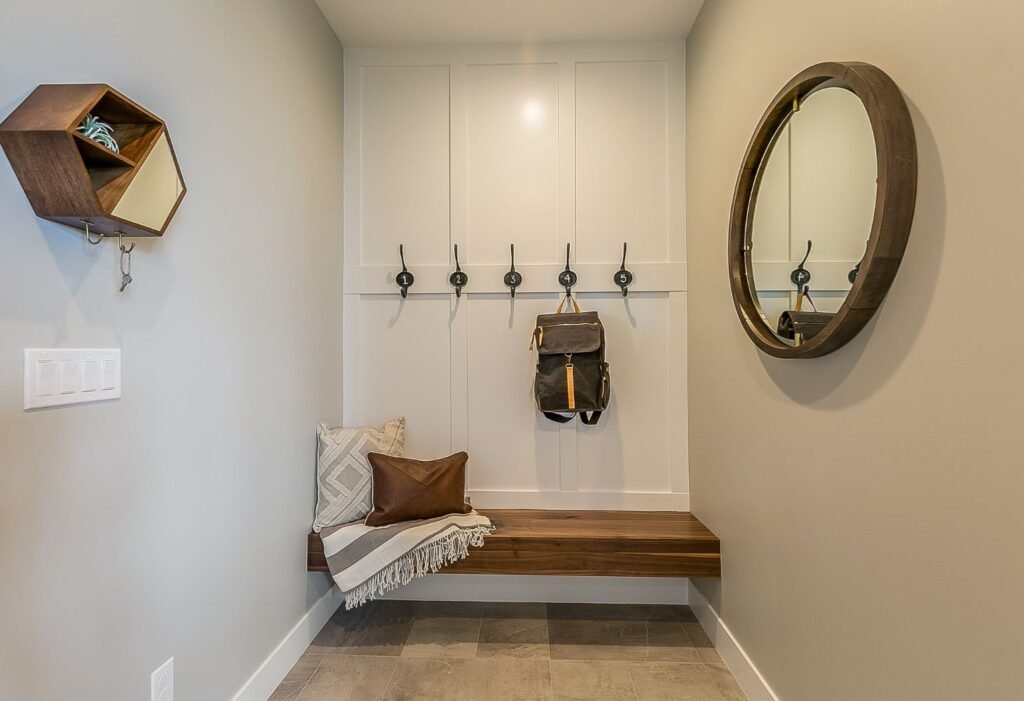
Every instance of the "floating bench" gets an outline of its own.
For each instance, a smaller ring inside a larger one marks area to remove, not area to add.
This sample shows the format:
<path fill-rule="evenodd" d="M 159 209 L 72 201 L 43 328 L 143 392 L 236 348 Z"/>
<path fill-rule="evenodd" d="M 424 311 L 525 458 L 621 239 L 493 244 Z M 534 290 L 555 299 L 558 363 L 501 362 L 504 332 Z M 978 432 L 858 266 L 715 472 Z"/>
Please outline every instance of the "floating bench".
<path fill-rule="evenodd" d="M 662 577 L 720 577 L 720 540 L 689 512 L 510 510 L 481 510 L 497 528 L 482 548 L 471 548 L 469 557 L 443 569 L 442 573 L 467 574 L 596 575 Z M 328 568 L 319 534 L 309 533 L 307 570 L 327 572 Z"/>

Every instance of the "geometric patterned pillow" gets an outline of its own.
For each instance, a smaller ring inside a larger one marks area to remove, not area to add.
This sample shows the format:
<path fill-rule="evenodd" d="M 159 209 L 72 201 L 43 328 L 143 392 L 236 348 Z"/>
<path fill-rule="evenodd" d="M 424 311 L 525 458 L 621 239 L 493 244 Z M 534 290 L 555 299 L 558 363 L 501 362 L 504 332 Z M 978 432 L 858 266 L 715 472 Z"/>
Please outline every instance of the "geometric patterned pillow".
<path fill-rule="evenodd" d="M 405 417 L 398 417 L 381 426 L 349 429 L 343 428 L 330 429 L 323 422 L 317 427 L 318 449 L 317 469 L 318 494 L 313 530 L 319 533 L 322 528 L 363 519 L 372 511 L 372 470 L 366 456 L 372 451 L 400 457 L 403 456 L 405 434 Z"/>

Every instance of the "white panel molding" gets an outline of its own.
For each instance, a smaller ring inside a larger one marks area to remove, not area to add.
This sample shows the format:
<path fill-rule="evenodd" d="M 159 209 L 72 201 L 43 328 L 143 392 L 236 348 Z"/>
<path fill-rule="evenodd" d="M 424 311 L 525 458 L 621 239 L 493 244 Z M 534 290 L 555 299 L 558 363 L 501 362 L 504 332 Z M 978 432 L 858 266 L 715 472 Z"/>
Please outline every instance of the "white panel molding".
<path fill-rule="evenodd" d="M 750 701 L 779 701 L 778 697 L 722 619 L 692 582 L 688 582 L 688 603 L 724 662 L 739 684 Z"/>
<path fill-rule="evenodd" d="M 518 295 L 514 301 L 507 295 L 473 295 L 461 298 L 466 307 L 459 315 L 469 319 L 464 332 L 468 335 L 466 365 L 468 381 L 465 387 L 470 460 L 467 477 L 468 489 L 548 491 L 560 489 L 559 439 L 561 427 L 539 416 L 532 399 L 532 382 L 535 369 L 535 357 L 529 346 L 537 314 L 551 311 L 559 303 L 556 295 Z"/>
<path fill-rule="evenodd" d="M 478 464 L 470 463 L 469 490 L 478 506 L 567 509 L 688 510 L 685 364 L 686 320 L 683 42 L 364 49 L 345 50 L 345 120 L 344 419 L 347 425 L 374 423 L 395 412 L 409 415 L 410 456 L 474 447 Z M 537 417 L 528 392 L 534 369 L 527 350 L 534 314 L 555 310 L 566 243 L 572 244 L 572 266 L 580 278 L 574 291 L 587 306 L 599 309 L 611 330 L 613 377 L 623 377 L 615 404 L 599 427 L 586 429 L 573 422 L 553 428 Z M 634 142 L 658 147 L 658 157 L 627 159 L 652 198 L 639 197 L 609 169 L 608 197 L 590 194 L 592 207 L 615 216 L 613 227 L 582 205 L 593 226 L 577 232 L 577 127 L 590 129 L 589 159 L 601 167 L 600 122 L 621 112 L 635 118 L 613 133 L 620 151 Z M 533 99 L 558 126 L 552 143 L 549 121 L 535 143 L 515 120 Z M 504 284 L 509 243 L 516 243 L 517 265 L 525 280 L 512 303 Z M 624 240 L 631 245 L 627 266 L 635 275 L 627 301 L 613 282 Z M 398 243 L 404 243 L 408 268 L 417 277 L 406 301 L 397 297 Z M 453 243 L 470 282 L 459 299 L 447 282 L 454 266 Z M 577 107 L 577 74 L 581 68 L 592 77 L 584 112 Z M 447 193 L 426 181 L 447 171 Z M 479 138 L 490 132 L 507 142 L 504 150 Z M 639 102 L 631 97 L 634 73 L 643 79 Z M 648 103 L 658 106 L 653 121 L 642 118 Z M 487 360 L 511 375 L 495 379 Z M 648 418 L 657 416 L 658 427 L 652 444 Z M 657 400 L 645 403 L 641 395 L 656 388 Z M 447 237 L 438 214 L 448 208 Z M 517 441 L 515 451 L 501 452 L 504 441 Z M 503 435 L 484 421 L 512 427 Z M 411 152 L 409 165 L 392 142 Z M 469 315 L 478 302 L 487 318 Z M 449 122 L 439 125 L 446 98 Z M 397 190 L 389 190 L 389 172 L 394 171 Z M 423 101 L 422 124 L 415 107 Z"/>
<path fill-rule="evenodd" d="M 342 360 L 343 378 L 342 419 L 345 426 L 360 426 L 363 422 L 361 399 L 364 393 L 363 382 L 362 336 L 362 311 L 361 296 L 345 294 L 343 298 L 343 356 Z"/>
<path fill-rule="evenodd" d="M 686 262 L 643 263 L 627 261 L 627 268 L 634 273 L 634 283 L 629 287 L 630 293 L 655 292 L 684 292 L 687 285 Z M 399 294 L 394 278 L 401 270 L 400 265 L 392 266 L 346 266 L 344 270 L 344 290 L 346 294 Z M 406 265 L 415 276 L 415 283 L 409 290 L 410 295 L 455 293 L 448 282 L 448 278 L 455 266 L 417 265 L 406 248 Z M 572 264 L 579 277 L 579 281 L 573 289 L 574 293 L 619 293 L 619 288 L 614 285 L 613 276 L 621 263 Z M 516 295 L 534 293 L 559 293 L 565 291 L 557 284 L 557 276 L 565 268 L 563 264 L 540 264 L 516 265 L 516 269 L 523 274 L 523 283 Z M 469 283 L 462 294 L 506 294 L 508 290 L 502 281 L 509 265 L 469 265 L 464 263 L 460 266 L 469 276 Z"/>
<path fill-rule="evenodd" d="M 673 233 L 669 227 L 669 202 L 682 192 L 681 182 L 675 193 L 669 180 L 670 163 L 668 105 L 668 59 L 576 61 L 574 75 L 575 129 L 575 166 L 576 260 L 585 263 L 602 262 L 620 257 L 623 241 L 631 242 L 633 260 L 667 260 Z"/>
<path fill-rule="evenodd" d="M 570 491 L 563 483 L 561 491 L 536 491 L 468 490 L 474 507 L 485 509 L 609 510 L 650 511 L 688 511 L 690 507 L 690 497 L 689 493 Z"/>
<path fill-rule="evenodd" d="M 681 50 L 678 54 L 668 61 L 666 79 L 667 106 L 666 111 L 666 126 L 668 155 L 666 185 L 668 189 L 667 206 L 668 256 L 669 260 L 686 260 L 686 194 L 685 151 L 685 130 L 676 125 L 685 125 L 685 50 Z"/>
<path fill-rule="evenodd" d="M 668 404 L 667 409 L 669 417 L 686 417 L 688 409 L 688 379 L 687 375 L 688 359 L 687 336 L 687 295 L 683 292 L 673 292 L 668 295 L 668 334 L 667 338 L 668 350 Z M 688 421 L 674 421 L 670 424 L 669 439 L 669 466 L 671 491 L 679 493 L 689 493 L 688 454 Z"/>
<path fill-rule="evenodd" d="M 300 619 L 233 697 L 233 701 L 266 701 L 293 667 L 327 622 L 344 601 L 343 595 L 337 586 L 332 586 Z"/>
<path fill-rule="evenodd" d="M 357 181 L 354 185 L 360 204 L 356 230 L 361 238 L 359 258 L 349 258 L 350 263 L 391 264 L 398 252 L 399 244 L 405 243 L 407 252 L 433 264 L 450 262 L 451 226 L 451 143 L 452 73 L 449 65 L 365 66 L 359 68 L 360 99 L 352 108 L 362 112 L 357 152 L 350 157 L 359 161 Z"/>
<path fill-rule="evenodd" d="M 450 297 L 450 328 L 449 341 L 450 377 L 451 451 L 456 452 L 469 450 L 469 318 L 468 310 L 461 307 L 469 304 L 469 297 L 464 293 L 461 298 L 453 294 Z"/>
<path fill-rule="evenodd" d="M 465 67 L 465 114 L 457 119 L 465 129 L 464 135 L 453 135 L 453 139 L 459 139 L 464 151 L 456 157 L 453 150 L 452 175 L 465 171 L 465 197 L 452 199 L 464 205 L 453 210 L 453 237 L 464 251 L 462 263 L 508 265 L 510 243 L 515 243 L 517 264 L 544 263 L 559 259 L 559 231 L 572 231 L 560 225 L 560 202 L 570 195 L 558 183 L 564 171 L 564 153 L 560 154 L 567 137 L 560 133 L 561 121 L 559 63 L 525 63 L 475 64 Z M 465 231 L 456 226 L 455 216 L 464 216 Z"/>
<path fill-rule="evenodd" d="M 684 605 L 688 603 L 688 580 L 684 578 L 523 575 L 470 575 L 436 574 L 419 579 L 383 597 L 390 599 L 421 601 L 541 602 L 558 603 L 657 604 Z"/>
<path fill-rule="evenodd" d="M 670 60 L 682 58 L 685 44 L 681 41 L 655 41 L 651 42 L 611 42 L 539 44 L 525 47 L 520 44 L 510 44 L 422 47 L 358 48 L 345 48 L 346 83 L 348 82 L 349 70 L 364 66 L 399 66 L 550 63 L 633 61 Z"/>

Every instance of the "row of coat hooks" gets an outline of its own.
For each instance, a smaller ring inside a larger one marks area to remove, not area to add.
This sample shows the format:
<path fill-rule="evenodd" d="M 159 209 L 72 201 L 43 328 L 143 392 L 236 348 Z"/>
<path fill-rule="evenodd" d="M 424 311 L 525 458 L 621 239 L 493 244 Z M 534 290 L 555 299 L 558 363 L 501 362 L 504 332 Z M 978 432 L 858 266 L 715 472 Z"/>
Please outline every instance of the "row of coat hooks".
<path fill-rule="evenodd" d="M 578 281 L 578 274 L 571 269 L 570 262 L 571 244 L 566 243 L 566 266 L 558 275 L 558 284 L 565 289 L 566 296 L 571 298 L 571 291 Z M 613 275 L 613 282 L 621 289 L 623 297 L 628 296 L 628 288 L 634 280 L 633 273 L 626 268 L 627 243 L 624 242 L 621 266 Z M 409 288 L 413 286 L 416 277 L 407 269 L 404 257 L 404 244 L 400 244 L 399 250 L 402 269 L 396 276 L 395 280 L 402 298 L 407 298 Z M 462 291 L 469 283 L 469 275 L 461 269 L 458 251 L 458 244 L 454 244 L 455 269 L 449 276 L 449 283 L 455 290 L 457 297 L 461 297 Z M 515 269 L 515 259 L 514 242 L 510 246 L 511 267 L 504 275 L 503 282 L 508 289 L 512 298 L 516 296 L 516 289 L 523 284 L 523 275 Z"/>

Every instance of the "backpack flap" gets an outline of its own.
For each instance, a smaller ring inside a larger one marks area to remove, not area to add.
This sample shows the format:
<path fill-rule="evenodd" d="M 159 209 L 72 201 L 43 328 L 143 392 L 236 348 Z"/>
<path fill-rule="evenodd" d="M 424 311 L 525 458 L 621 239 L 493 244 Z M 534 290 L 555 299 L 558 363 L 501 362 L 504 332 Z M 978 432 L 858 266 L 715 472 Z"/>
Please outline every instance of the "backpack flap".
<path fill-rule="evenodd" d="M 543 315 L 538 318 L 538 324 L 534 334 L 534 341 L 540 355 L 590 353 L 598 351 L 601 347 L 603 339 L 603 328 L 595 312 L 569 315 Z"/>

